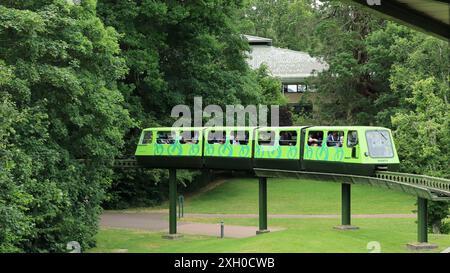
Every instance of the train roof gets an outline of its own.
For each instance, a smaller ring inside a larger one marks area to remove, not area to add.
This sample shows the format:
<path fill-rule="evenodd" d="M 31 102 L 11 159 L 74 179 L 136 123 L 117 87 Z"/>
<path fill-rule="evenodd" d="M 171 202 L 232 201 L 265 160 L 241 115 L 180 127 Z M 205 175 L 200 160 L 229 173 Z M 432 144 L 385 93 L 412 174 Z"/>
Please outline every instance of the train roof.
<path fill-rule="evenodd" d="M 278 130 L 281 129 L 281 130 L 285 129 L 283 130 L 294 129 L 301 129 L 306 127 L 310 127 L 308 126 L 279 126 L 275 127 L 267 126 L 263 126 L 261 127 L 257 127 L 258 130 L 267 130 L 274 129 L 274 128 Z"/>
<path fill-rule="evenodd" d="M 374 126 L 350 126 L 346 125 L 348 126 L 310 126 L 310 128 L 319 129 L 364 129 L 381 130 L 391 130 L 389 129 L 384 127 Z"/>
<path fill-rule="evenodd" d="M 146 128 L 142 130 L 147 131 L 152 131 L 156 130 L 161 131 L 172 131 L 195 130 L 205 130 L 203 129 L 212 130 L 210 129 L 217 130 L 251 130 L 255 129 L 260 130 L 268 130 L 273 129 L 280 130 L 297 129 L 301 129 L 306 127 L 316 129 L 321 129 L 325 130 L 334 129 L 355 129 L 359 130 L 363 129 L 382 130 L 391 130 L 388 128 L 376 126 L 346 126 L 283 126 L 275 127 L 265 126 L 261 127 L 231 126 L 197 127 L 160 127 Z"/>
<path fill-rule="evenodd" d="M 175 130 L 173 131 L 186 130 L 202 130 L 207 128 L 205 127 L 154 127 L 150 128 L 146 128 L 142 130 L 147 131 L 152 131 L 156 130 L 161 131 L 170 131 Z"/>

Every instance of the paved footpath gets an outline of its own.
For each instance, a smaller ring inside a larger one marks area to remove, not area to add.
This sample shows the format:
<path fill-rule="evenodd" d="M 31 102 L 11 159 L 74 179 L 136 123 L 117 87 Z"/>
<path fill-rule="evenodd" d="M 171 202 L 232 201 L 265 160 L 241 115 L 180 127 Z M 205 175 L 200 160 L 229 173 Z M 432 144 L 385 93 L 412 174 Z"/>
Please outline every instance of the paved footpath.
<path fill-rule="evenodd" d="M 132 229 L 167 232 L 168 228 L 167 213 L 158 212 L 156 213 L 116 213 L 106 212 L 101 216 L 100 227 L 117 228 Z M 213 236 L 220 237 L 220 225 L 218 224 L 197 223 L 183 222 L 179 221 L 177 224 L 177 232 L 183 234 L 200 235 Z M 249 226 L 225 225 L 225 237 L 234 238 L 242 238 L 255 236 L 257 227 Z M 271 228 L 271 231 L 275 231 L 282 230 L 282 228 Z"/>
<path fill-rule="evenodd" d="M 168 231 L 168 210 L 163 210 L 154 212 L 110 212 L 106 211 L 101 215 L 100 224 L 101 227 L 110 228 L 136 229 L 154 231 Z M 199 235 L 216 236 L 220 236 L 220 228 L 219 224 L 194 223 L 179 221 L 177 227 L 179 233 Z M 239 238 L 255 236 L 257 228 L 248 226 L 225 225 L 225 237 Z M 304 219 L 335 219 L 340 218 L 340 215 L 328 214 L 313 215 L 295 214 L 269 214 L 268 218 Z M 190 218 L 257 218 L 258 214 L 210 214 L 188 213 L 183 216 Z M 354 214 L 351 218 L 415 218 L 416 214 Z M 271 231 L 275 231 L 282 230 L 282 228 L 270 227 Z"/>
<path fill-rule="evenodd" d="M 150 230 L 154 231 L 161 230 L 168 228 L 168 222 L 167 218 L 168 214 L 164 212 L 137 213 L 131 212 L 110 212 L 104 211 L 100 218 L 100 226 L 103 227 L 122 228 L 137 229 Z M 183 222 L 179 222 L 178 225 L 183 225 Z"/>

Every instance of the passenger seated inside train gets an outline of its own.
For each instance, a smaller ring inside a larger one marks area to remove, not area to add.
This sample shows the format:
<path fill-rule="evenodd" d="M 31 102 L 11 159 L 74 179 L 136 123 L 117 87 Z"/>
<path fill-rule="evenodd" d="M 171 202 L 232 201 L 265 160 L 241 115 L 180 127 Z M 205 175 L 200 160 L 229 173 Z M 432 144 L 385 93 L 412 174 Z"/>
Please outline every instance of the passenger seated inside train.
<path fill-rule="evenodd" d="M 211 144 L 225 144 L 226 138 L 225 132 L 215 131 L 210 131 L 208 135 L 208 143 Z"/>
<path fill-rule="evenodd" d="M 183 144 L 198 144 L 199 141 L 198 132 L 190 131 L 184 131 L 186 132 L 182 132 L 181 135 L 180 143 Z"/>
<path fill-rule="evenodd" d="M 236 137 L 235 132 L 231 132 L 230 135 L 230 144 L 235 145 L 239 144 L 239 140 L 237 136 Z"/>
<path fill-rule="evenodd" d="M 265 146 L 272 146 L 274 145 L 275 133 L 276 132 L 270 131 L 261 131 L 259 135 L 258 141 L 258 145 Z"/>
<path fill-rule="evenodd" d="M 175 142 L 175 135 L 174 133 L 166 132 L 158 132 L 157 143 L 158 144 L 174 144 Z"/>
<path fill-rule="evenodd" d="M 247 145 L 249 141 L 249 132 L 247 131 L 234 131 L 230 132 L 230 144 L 235 145 Z"/>
<path fill-rule="evenodd" d="M 295 146 L 296 144 L 297 134 L 295 131 L 291 132 L 292 131 L 282 131 L 281 133 L 280 131 L 280 136 L 279 145 L 284 146 Z"/>
<path fill-rule="evenodd" d="M 323 132 L 319 132 L 311 131 L 310 133 L 309 131 L 308 144 L 310 146 L 321 146 L 322 144 L 323 136 Z"/>
<path fill-rule="evenodd" d="M 343 132 L 332 131 L 334 132 L 329 132 L 327 138 L 327 146 L 330 147 L 342 147 L 343 141 L 343 136 L 344 136 Z"/>

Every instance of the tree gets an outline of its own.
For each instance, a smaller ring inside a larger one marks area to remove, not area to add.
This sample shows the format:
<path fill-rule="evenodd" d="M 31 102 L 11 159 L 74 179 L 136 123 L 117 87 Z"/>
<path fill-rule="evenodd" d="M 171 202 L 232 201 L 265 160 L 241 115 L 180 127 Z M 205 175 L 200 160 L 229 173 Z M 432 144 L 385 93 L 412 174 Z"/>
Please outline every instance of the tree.
<path fill-rule="evenodd" d="M 26 118 L 26 113 L 22 114 L 18 112 L 11 101 L 6 96 L 0 103 L 0 200 L 0 253 L 5 252 L 15 252 L 20 251 L 19 245 L 23 243 L 31 234 L 33 226 L 33 221 L 28 214 L 29 205 L 32 200 L 32 196 L 25 191 L 21 186 L 16 183 L 13 173 L 15 168 L 20 168 L 24 170 L 29 170 L 31 166 L 29 157 L 6 140 L 15 132 L 12 128 L 15 123 L 20 122 L 21 119 Z M 0 87 L 9 80 L 7 77 L 11 76 L 11 71 L 6 70 L 4 65 L 0 64 Z"/>
<path fill-rule="evenodd" d="M 414 47 L 406 47 L 404 40 L 397 40 L 397 47 L 408 51 L 403 52 L 405 56 L 404 61 L 395 64 L 392 69 L 390 80 L 392 95 L 397 106 L 389 111 L 395 111 L 391 120 L 395 129 L 394 134 L 396 140 L 398 152 L 402 163 L 402 170 L 413 173 L 426 174 L 431 176 L 449 178 L 450 144 L 450 122 L 448 97 L 450 92 L 448 88 L 449 47 L 445 42 L 420 34 L 413 36 L 411 43 Z M 442 223 L 450 215 L 449 204 L 444 202 L 429 202 L 429 223 L 432 228 L 433 232 L 448 232 L 449 228 Z"/>
<path fill-rule="evenodd" d="M 448 138 L 448 91 L 449 47 L 447 43 L 417 32 L 407 27 L 379 19 L 359 7 L 335 1 L 322 1 L 322 5 L 312 8 L 312 16 L 303 16 L 308 13 L 296 13 L 305 21 L 297 22 L 309 30 L 306 40 L 314 45 L 309 48 L 297 44 L 281 37 L 296 37 L 298 33 L 284 24 L 295 25 L 296 18 L 293 14 L 284 20 L 280 19 L 289 12 L 289 6 L 301 1 L 249 1 L 249 5 L 243 16 L 246 20 L 242 29 L 254 30 L 251 34 L 269 35 L 279 45 L 287 42 L 289 47 L 304 50 L 325 60 L 330 67 L 313 80 L 318 88 L 314 102 L 313 116 L 301 115 L 296 117 L 295 124 L 344 124 L 375 125 L 393 127 L 398 151 L 401 161 L 402 171 L 448 178 L 449 147 Z M 448 214 L 448 204 L 430 202 L 430 215 L 429 219 L 435 231 L 446 227 L 439 227 L 442 221 Z"/>
<path fill-rule="evenodd" d="M 370 54 L 370 46 L 368 38 L 372 32 L 384 26 L 384 22 L 361 9 L 341 3 L 333 2 L 326 2 L 319 9 L 321 19 L 316 28 L 316 35 L 320 38 L 322 46 L 319 53 L 329 65 L 329 69 L 319 74 L 317 81 L 318 95 L 315 112 L 324 123 L 343 124 L 374 124 L 374 116 L 379 110 L 373 103 L 379 95 L 387 90 L 388 86 L 382 72 L 389 67 L 390 63 L 382 64 L 375 71 L 374 60 Z"/>
<path fill-rule="evenodd" d="M 192 105 L 194 97 L 202 96 L 204 106 L 214 103 L 223 107 L 228 104 L 255 104 L 282 101 L 280 89 L 273 86 L 279 83 L 264 70 L 255 72 L 250 69 L 246 61 L 246 54 L 249 49 L 248 43 L 239 32 L 235 23 L 237 13 L 242 6 L 241 1 L 222 1 L 218 0 L 196 1 L 112 1 L 100 0 L 98 7 L 98 11 L 106 25 L 114 27 L 121 34 L 120 45 L 129 70 L 124 79 L 120 81 L 120 89 L 124 95 L 126 106 L 136 123 L 125 136 L 126 148 L 123 153 L 123 158 L 133 154 L 142 128 L 162 126 L 171 126 L 175 120 L 170 115 L 172 107 L 179 104 Z M 116 172 L 116 177 L 106 207 L 124 207 L 128 205 L 136 205 L 135 201 L 139 199 L 139 205 L 150 205 L 161 201 L 165 196 L 164 185 L 168 174 L 160 170 L 147 170 L 143 172 L 125 170 Z M 195 175 L 185 175 L 187 181 L 195 181 Z"/>
<path fill-rule="evenodd" d="M 398 152 L 402 162 L 402 169 L 409 172 L 427 174 L 431 176 L 442 177 L 448 178 L 449 171 L 448 167 L 448 163 L 450 159 L 450 137 L 448 133 L 450 130 L 450 118 L 447 114 L 450 109 L 443 99 L 435 95 L 440 93 L 442 86 L 432 77 L 426 79 L 422 79 L 412 83 L 412 97 L 405 99 L 414 109 L 410 111 L 398 112 L 392 118 L 392 122 L 396 129 L 394 133 L 398 148 Z M 429 206 L 430 210 L 429 224 L 433 227 L 433 232 L 439 232 L 449 229 L 442 226 L 442 220 L 446 218 L 450 215 L 449 206 L 448 202 L 430 202 Z"/>
<path fill-rule="evenodd" d="M 123 107 L 123 98 L 116 85 L 117 79 L 122 78 L 126 71 L 123 59 L 119 57 L 118 36 L 114 29 L 106 27 L 96 15 L 95 0 L 83 0 L 80 5 L 71 4 L 65 0 L 48 0 L 44 1 L 0 1 L 0 71 L 8 77 L 0 77 L 0 95 L 2 106 L 2 126 L 2 144 L 8 148 L 1 156 L 1 166 L 6 185 L 1 190 L 0 198 L 1 214 L 12 222 L 3 222 L 0 249 L 4 251 L 14 250 L 31 252 L 64 251 L 67 242 L 76 240 L 85 248 L 93 245 L 100 211 L 100 203 L 104 197 L 105 190 L 111 182 L 111 163 L 121 150 L 124 132 L 132 124 L 128 113 Z M 7 227 L 16 224 L 17 229 Z M 19 199 L 11 198 L 11 193 Z"/>
<path fill-rule="evenodd" d="M 264 0 L 250 0 L 245 2 L 243 9 L 241 9 L 238 23 L 241 33 L 271 38 L 276 46 L 284 48 L 288 48 L 295 50 L 311 52 L 315 51 L 317 47 L 320 43 L 316 36 L 312 34 L 318 18 L 314 8 L 314 1 L 306 0 L 274 0 L 270 1 Z"/>

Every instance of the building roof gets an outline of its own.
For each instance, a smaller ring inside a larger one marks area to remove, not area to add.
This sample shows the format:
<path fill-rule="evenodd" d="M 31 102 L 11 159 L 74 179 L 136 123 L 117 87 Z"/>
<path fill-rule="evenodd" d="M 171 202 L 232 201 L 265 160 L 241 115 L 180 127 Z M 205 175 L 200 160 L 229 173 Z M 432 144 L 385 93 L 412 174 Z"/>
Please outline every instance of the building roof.
<path fill-rule="evenodd" d="M 250 66 L 254 69 L 259 68 L 262 64 L 266 64 L 273 76 L 279 77 L 283 83 L 297 82 L 314 75 L 315 72 L 320 72 L 327 69 L 329 67 L 325 62 L 311 56 L 307 53 L 265 45 L 255 44 L 257 45 L 251 45 L 251 51 L 247 60 Z"/>
<path fill-rule="evenodd" d="M 379 13 L 383 17 L 414 28 L 418 30 L 432 35 L 445 40 L 450 40 L 450 18 L 449 13 L 450 5 L 448 1 L 444 0 L 391 0 L 387 1 L 375 0 L 351 0 Z"/>

